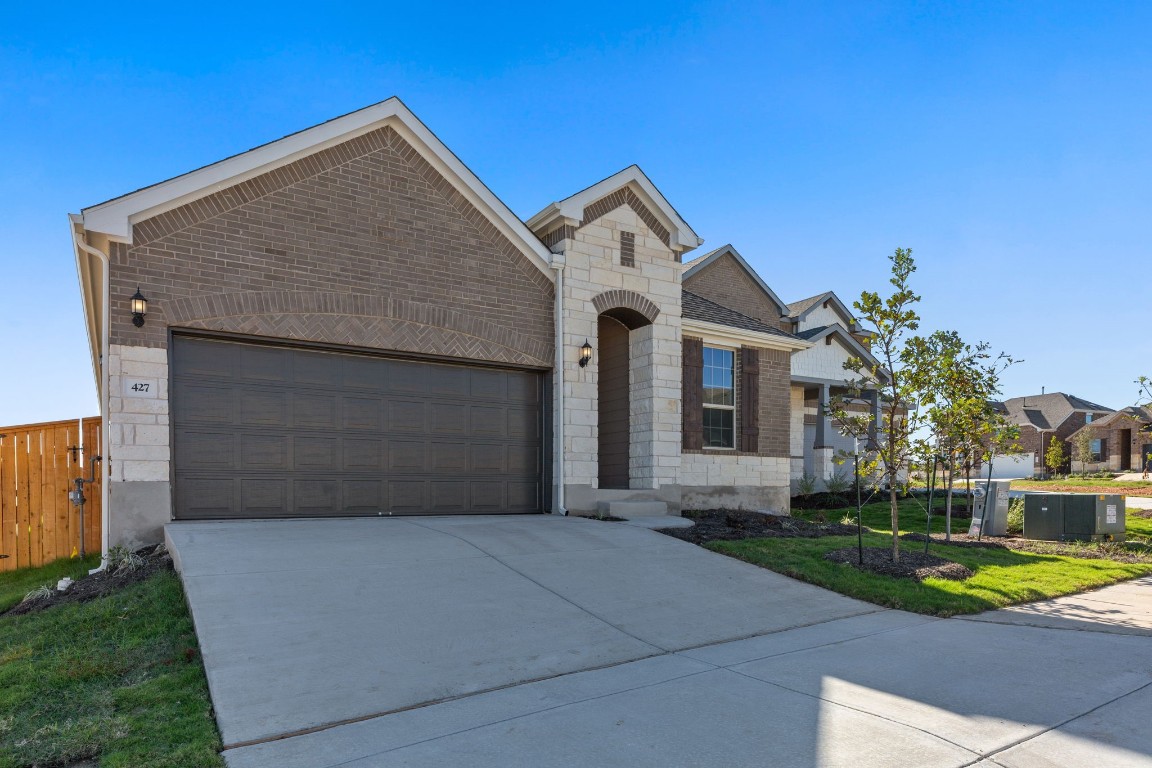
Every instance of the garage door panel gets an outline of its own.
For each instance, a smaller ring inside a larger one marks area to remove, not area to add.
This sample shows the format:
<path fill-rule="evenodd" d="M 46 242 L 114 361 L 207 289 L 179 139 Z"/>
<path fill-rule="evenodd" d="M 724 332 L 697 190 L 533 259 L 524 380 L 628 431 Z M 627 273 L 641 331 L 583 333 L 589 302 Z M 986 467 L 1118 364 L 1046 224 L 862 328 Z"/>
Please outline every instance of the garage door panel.
<path fill-rule="evenodd" d="M 432 441 L 429 446 L 429 470 L 436 474 L 461 474 L 468 471 L 468 447 L 462 444 Z"/>
<path fill-rule="evenodd" d="M 347 431 L 357 431 L 376 432 L 380 431 L 384 423 L 384 401 L 380 398 L 355 397 L 345 396 L 341 400 L 342 412 L 342 428 Z"/>
<path fill-rule="evenodd" d="M 424 434 L 428 433 L 427 405 L 424 401 L 410 400 L 393 400 L 390 405 L 389 430 L 393 432 L 406 432 L 416 434 Z"/>
<path fill-rule="evenodd" d="M 298 392 L 293 395 L 293 427 L 308 429 L 339 430 L 338 404 L 336 395 L 330 395 Z"/>
<path fill-rule="evenodd" d="M 423 441 L 401 440 L 390 440 L 388 446 L 388 468 L 391 472 L 414 473 L 423 473 L 427 471 L 427 446 Z"/>
<path fill-rule="evenodd" d="M 343 456 L 343 469 L 353 471 L 365 471 L 380 472 L 384 465 L 383 459 L 386 452 L 386 444 L 382 439 L 368 439 L 345 437 L 342 442 Z"/>
<path fill-rule="evenodd" d="M 292 380 L 297 385 L 337 392 L 342 389 L 343 379 L 342 361 L 335 360 L 333 356 L 326 353 L 299 351 L 294 354 Z"/>
<path fill-rule="evenodd" d="M 288 489 L 288 483 L 287 479 L 271 478 L 245 478 L 240 480 L 240 504 L 242 513 L 246 516 L 261 516 L 274 515 L 289 508 Z"/>
<path fill-rule="evenodd" d="M 172 392 L 173 399 L 181 403 L 183 420 L 186 424 L 231 424 L 234 420 L 234 390 L 221 386 L 213 386 L 188 382 L 178 381 Z"/>
<path fill-rule="evenodd" d="M 345 480 L 342 484 L 344 510 L 350 512 L 368 512 L 374 514 L 385 508 L 385 502 L 383 494 L 383 482 L 379 480 Z"/>
<path fill-rule="evenodd" d="M 497 474 L 504 474 L 507 470 L 506 446 L 500 444 L 482 443 L 478 444 L 474 443 L 470 447 L 470 456 L 469 469 L 474 473 Z"/>
<path fill-rule="evenodd" d="M 295 503 L 295 508 L 299 513 L 309 515 L 334 515 L 340 511 L 339 492 L 339 482 L 333 479 L 298 479 L 293 482 L 293 499 Z"/>
<path fill-rule="evenodd" d="M 541 495 L 541 376 L 536 373 L 371 357 L 351 354 L 176 336 L 173 348 L 172 406 L 177 516 L 183 518 L 267 517 L 539 511 Z"/>
<path fill-rule="evenodd" d="M 175 460 L 177 465 L 195 471 L 228 470 L 237 463 L 236 445 L 238 436 L 229 432 L 189 429 L 182 434 L 182 439 L 175 445 Z"/>
<path fill-rule="evenodd" d="M 504 401 L 507 397 L 507 376 L 503 371 L 475 369 L 470 371 L 470 396 L 474 399 L 497 400 Z"/>
<path fill-rule="evenodd" d="M 285 355 L 277 348 L 252 345 L 238 345 L 240 349 L 238 372 L 238 379 L 251 383 L 258 383 L 262 382 L 279 383 L 291 381 L 292 364 L 294 357 L 290 355 Z"/>
<path fill-rule="evenodd" d="M 240 456 L 239 469 L 243 471 L 260 470 L 285 471 L 289 469 L 289 461 L 290 453 L 289 444 L 290 438 L 283 434 L 242 434 L 238 435 L 240 446 Z"/>
<path fill-rule="evenodd" d="M 469 425 L 468 406 L 457 403 L 432 402 L 428 404 L 429 412 L 429 430 L 432 435 L 464 435 L 468 434 Z"/>
<path fill-rule="evenodd" d="M 427 511 L 429 506 L 428 485 L 427 481 L 393 480 L 388 483 L 388 511 L 392 513 L 418 513 Z"/>
<path fill-rule="evenodd" d="M 471 406 L 470 411 L 470 434 L 488 437 L 493 436 L 501 437 L 507 435 L 507 417 L 505 408 L 500 406 Z"/>
<path fill-rule="evenodd" d="M 335 472 L 341 469 L 338 459 L 339 444 L 337 438 L 310 437 L 297 435 L 293 441 L 293 467 L 297 470 Z"/>
<path fill-rule="evenodd" d="M 479 511 L 497 511 L 505 508 L 505 483 L 501 482 L 473 481 L 470 488 L 472 508 Z"/>
<path fill-rule="evenodd" d="M 288 416 L 289 408 L 289 393 L 283 390 L 269 389 L 244 389 L 239 394 L 239 424 L 245 426 L 266 426 L 285 427 L 289 426 Z"/>

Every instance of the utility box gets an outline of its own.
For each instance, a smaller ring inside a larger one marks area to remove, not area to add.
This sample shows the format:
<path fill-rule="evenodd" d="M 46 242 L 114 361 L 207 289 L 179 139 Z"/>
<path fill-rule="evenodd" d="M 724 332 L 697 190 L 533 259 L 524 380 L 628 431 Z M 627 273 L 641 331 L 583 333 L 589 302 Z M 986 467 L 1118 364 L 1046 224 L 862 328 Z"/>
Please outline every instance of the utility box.
<path fill-rule="evenodd" d="M 978 481 L 973 491 L 973 511 L 969 532 L 969 536 L 1007 536 L 1007 516 L 1009 505 L 1010 480 L 993 480 L 989 481 Z"/>
<path fill-rule="evenodd" d="M 1125 541 L 1125 497 L 1120 495 L 1029 493 L 1025 496 L 1024 538 L 1057 541 Z"/>

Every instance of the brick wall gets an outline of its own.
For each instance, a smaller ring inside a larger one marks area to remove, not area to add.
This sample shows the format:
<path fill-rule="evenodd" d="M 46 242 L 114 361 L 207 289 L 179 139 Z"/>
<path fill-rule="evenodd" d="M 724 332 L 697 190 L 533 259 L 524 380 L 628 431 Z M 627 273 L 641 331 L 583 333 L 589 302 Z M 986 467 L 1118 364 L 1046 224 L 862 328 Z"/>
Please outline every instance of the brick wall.
<path fill-rule="evenodd" d="M 167 325 L 239 332 L 547 366 L 552 359 L 553 283 L 390 127 L 381 129 L 135 225 L 133 246 L 115 245 L 111 254 L 112 343 L 138 347 L 165 347 Z M 148 321 L 140 330 L 131 325 L 127 301 L 138 285 L 149 301 Z"/>
<path fill-rule="evenodd" d="M 759 286 L 731 256 L 724 255 L 684 281 L 684 288 L 693 293 L 770 325 L 776 326 L 787 331 L 791 331 L 791 323 L 780 321 L 783 308 L 777 307 Z"/>

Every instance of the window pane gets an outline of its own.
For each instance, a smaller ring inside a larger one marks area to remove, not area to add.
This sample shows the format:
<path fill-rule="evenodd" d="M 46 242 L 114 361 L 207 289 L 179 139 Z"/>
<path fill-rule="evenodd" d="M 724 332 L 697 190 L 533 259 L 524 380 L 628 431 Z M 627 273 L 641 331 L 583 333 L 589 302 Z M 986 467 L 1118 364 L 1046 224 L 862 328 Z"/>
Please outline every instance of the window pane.
<path fill-rule="evenodd" d="M 734 411 L 721 409 L 705 408 L 703 413 L 704 443 L 705 447 L 713 447 L 730 448 L 734 447 Z"/>
<path fill-rule="evenodd" d="M 704 400 L 705 404 L 724 405 L 734 405 L 734 351 L 704 347 L 704 367 L 703 374 Z"/>

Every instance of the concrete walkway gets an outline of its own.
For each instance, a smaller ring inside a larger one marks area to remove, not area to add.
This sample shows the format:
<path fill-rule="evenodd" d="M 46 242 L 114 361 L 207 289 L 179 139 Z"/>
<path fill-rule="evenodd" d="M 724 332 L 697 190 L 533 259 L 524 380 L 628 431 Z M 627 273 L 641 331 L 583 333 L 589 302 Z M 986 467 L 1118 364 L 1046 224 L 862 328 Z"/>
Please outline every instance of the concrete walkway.
<path fill-rule="evenodd" d="M 169 535 L 183 568 L 231 768 L 353 766 L 906 766 L 1152 766 L 1152 624 L 1152 578 L 1083 595 L 964 619 L 932 619 L 851 601 L 648 531 L 586 520 L 532 517 L 170 525 Z"/>

